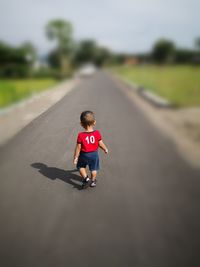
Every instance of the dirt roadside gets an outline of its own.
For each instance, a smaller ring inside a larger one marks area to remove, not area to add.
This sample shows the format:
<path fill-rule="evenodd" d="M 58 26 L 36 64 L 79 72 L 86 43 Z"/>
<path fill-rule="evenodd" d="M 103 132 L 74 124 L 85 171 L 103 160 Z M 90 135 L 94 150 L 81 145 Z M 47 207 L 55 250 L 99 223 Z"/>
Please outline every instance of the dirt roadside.
<path fill-rule="evenodd" d="M 0 113 L 0 146 L 4 145 L 7 142 L 23 128 L 38 116 L 44 112 L 57 102 L 72 90 L 79 82 L 78 78 L 76 79 L 68 80 L 63 82 L 52 88 L 36 95 L 15 105 L 12 106 L 8 109 Z"/>
<path fill-rule="evenodd" d="M 197 108 L 164 109 L 155 107 L 146 101 L 137 94 L 133 87 L 127 85 L 119 78 L 114 75 L 111 75 L 112 78 L 119 86 L 124 92 L 145 114 L 156 126 L 170 138 L 172 139 L 178 150 L 184 159 L 188 161 L 192 166 L 199 168 L 200 166 L 200 108 L 196 107 Z"/>

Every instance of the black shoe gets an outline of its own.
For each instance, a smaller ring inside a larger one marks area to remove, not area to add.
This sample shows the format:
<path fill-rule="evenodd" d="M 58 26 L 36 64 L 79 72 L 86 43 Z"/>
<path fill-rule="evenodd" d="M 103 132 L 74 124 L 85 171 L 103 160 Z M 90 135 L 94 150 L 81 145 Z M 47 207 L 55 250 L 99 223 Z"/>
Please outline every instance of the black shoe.
<path fill-rule="evenodd" d="M 82 188 L 87 188 L 85 187 L 89 186 L 89 184 L 90 180 L 88 176 L 87 177 L 83 179 L 82 183 L 81 187 L 82 185 Z"/>
<path fill-rule="evenodd" d="M 95 180 L 91 182 L 90 187 L 96 187 L 97 180 L 95 178 Z"/>

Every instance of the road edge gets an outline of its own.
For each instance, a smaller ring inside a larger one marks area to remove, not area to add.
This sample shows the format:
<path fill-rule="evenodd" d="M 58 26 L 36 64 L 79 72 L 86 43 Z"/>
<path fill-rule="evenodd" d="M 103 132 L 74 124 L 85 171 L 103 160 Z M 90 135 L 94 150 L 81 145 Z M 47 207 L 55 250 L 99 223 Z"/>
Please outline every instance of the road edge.
<path fill-rule="evenodd" d="M 163 109 L 153 105 L 146 101 L 138 95 L 137 90 L 133 89 L 133 86 L 130 86 L 130 84 L 125 84 L 120 77 L 113 74 L 109 72 L 106 73 L 124 93 L 130 100 L 135 103 L 138 107 L 144 114 L 154 125 L 157 128 L 167 137 L 170 138 L 176 147 L 181 157 L 192 166 L 199 169 L 200 167 L 200 143 L 198 146 L 192 139 L 185 135 L 181 134 L 180 130 L 176 125 L 172 123 L 171 119 L 178 110 L 177 109 L 165 108 Z"/>
<path fill-rule="evenodd" d="M 154 93 L 146 88 L 142 86 L 136 85 L 138 84 L 133 83 L 127 79 L 121 77 L 115 73 L 111 72 L 112 75 L 116 76 L 116 78 L 118 78 L 127 86 L 129 86 L 133 88 L 136 93 L 151 104 L 157 107 L 162 108 L 175 108 L 175 104 L 174 106 L 171 102 L 164 98 Z"/>
<path fill-rule="evenodd" d="M 16 104 L 10 107 L 5 109 L 0 115 L 0 148 L 6 144 L 17 134 L 31 122 L 58 102 L 78 85 L 80 81 L 77 77 L 60 83 L 53 87 L 33 96 L 33 97 L 23 100 Z"/>

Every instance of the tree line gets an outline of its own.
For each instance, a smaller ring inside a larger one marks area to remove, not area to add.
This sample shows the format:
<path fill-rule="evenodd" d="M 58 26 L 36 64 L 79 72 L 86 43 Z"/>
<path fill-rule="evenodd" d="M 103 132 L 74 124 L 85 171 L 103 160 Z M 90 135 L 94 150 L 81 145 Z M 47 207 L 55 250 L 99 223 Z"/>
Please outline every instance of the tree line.
<path fill-rule="evenodd" d="M 70 22 L 58 19 L 51 21 L 46 25 L 45 30 L 46 37 L 51 41 L 56 42 L 56 47 L 45 56 L 45 60 L 48 64 L 49 68 L 41 67 L 38 71 L 34 71 L 33 69 L 34 64 L 38 57 L 37 52 L 33 44 L 29 43 L 22 44 L 20 47 L 14 47 L 4 42 L 0 42 L 0 77 L 33 77 L 31 76 L 41 77 L 47 75 L 59 78 L 63 78 L 70 75 L 76 68 L 85 63 L 92 62 L 96 65 L 101 67 L 111 57 L 112 53 L 105 47 L 100 46 L 93 40 L 83 40 L 79 42 L 74 40 L 73 35 L 73 27 Z"/>
<path fill-rule="evenodd" d="M 100 67 L 105 65 L 122 64 L 126 62 L 127 58 L 133 57 L 137 59 L 138 63 L 143 62 L 161 64 L 200 64 L 200 38 L 195 39 L 195 49 L 183 49 L 177 48 L 175 44 L 171 40 L 161 39 L 155 43 L 150 53 L 140 54 L 121 54 L 115 53 L 105 47 L 100 46 L 93 40 L 83 40 L 79 42 L 73 39 L 73 25 L 68 21 L 57 19 L 58 20 L 53 20 L 48 23 L 45 28 L 45 33 L 48 40 L 56 42 L 56 46 L 53 50 L 49 52 L 45 59 L 48 62 L 49 68 L 42 67 L 35 71 L 33 67 L 38 57 L 35 47 L 29 42 L 23 44 L 19 47 L 14 47 L 9 45 L 4 42 L 0 42 L 0 77 L 26 77 L 39 76 L 39 77 L 47 75 L 59 78 L 63 78 L 70 75 L 77 68 L 87 62 L 91 62 Z"/>
<path fill-rule="evenodd" d="M 194 49 L 190 49 L 178 48 L 173 41 L 164 39 L 161 39 L 156 42 L 153 47 L 152 52 L 150 55 L 150 59 L 155 62 L 158 63 L 169 63 L 174 64 L 172 63 L 181 64 L 190 63 L 195 64 L 200 63 L 200 38 L 197 38 L 194 43 Z"/>

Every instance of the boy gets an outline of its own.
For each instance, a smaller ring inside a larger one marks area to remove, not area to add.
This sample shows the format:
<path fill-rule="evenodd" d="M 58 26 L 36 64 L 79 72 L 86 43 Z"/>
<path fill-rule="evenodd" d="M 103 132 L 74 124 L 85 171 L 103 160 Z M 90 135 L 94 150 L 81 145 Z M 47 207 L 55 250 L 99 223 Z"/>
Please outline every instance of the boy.
<path fill-rule="evenodd" d="M 77 144 L 75 148 L 74 156 L 74 160 L 73 161 L 76 166 L 77 163 L 77 167 L 79 170 L 80 174 L 83 178 L 82 187 L 83 188 L 90 184 L 91 187 L 95 187 L 96 185 L 96 180 L 97 172 L 99 169 L 99 162 L 98 147 L 100 147 L 107 155 L 108 151 L 108 150 L 106 146 L 103 142 L 101 138 L 101 135 L 99 131 L 93 128 L 96 123 L 95 117 L 93 112 L 91 111 L 85 111 L 81 113 L 80 120 L 81 125 L 85 130 L 84 132 L 80 132 L 78 135 L 77 140 Z M 88 164 L 89 168 L 89 169 L 91 173 L 91 183 L 90 183 L 90 179 L 87 174 L 86 167 Z"/>

